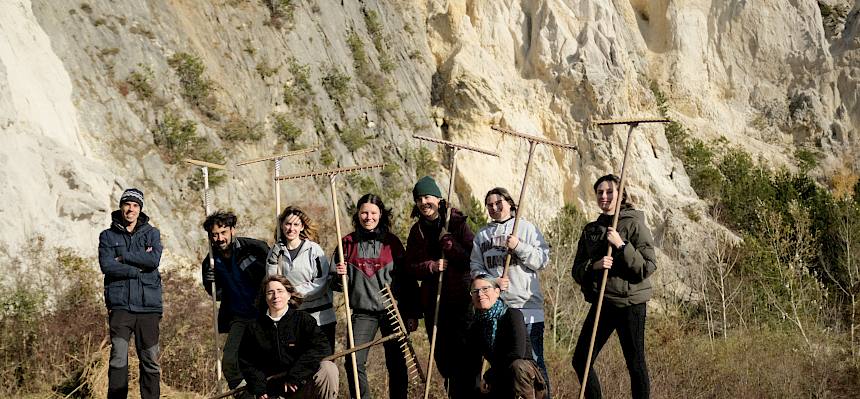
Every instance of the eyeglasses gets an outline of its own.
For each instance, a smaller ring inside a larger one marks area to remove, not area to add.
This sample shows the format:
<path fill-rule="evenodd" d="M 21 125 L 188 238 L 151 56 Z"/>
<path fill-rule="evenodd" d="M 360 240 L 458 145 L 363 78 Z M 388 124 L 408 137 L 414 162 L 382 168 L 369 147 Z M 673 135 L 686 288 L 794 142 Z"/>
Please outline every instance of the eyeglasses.
<path fill-rule="evenodd" d="M 473 289 L 470 290 L 471 295 L 476 296 L 480 294 L 482 294 L 486 295 L 488 291 L 492 288 L 495 288 L 492 286 L 486 286 L 482 287 Z"/>

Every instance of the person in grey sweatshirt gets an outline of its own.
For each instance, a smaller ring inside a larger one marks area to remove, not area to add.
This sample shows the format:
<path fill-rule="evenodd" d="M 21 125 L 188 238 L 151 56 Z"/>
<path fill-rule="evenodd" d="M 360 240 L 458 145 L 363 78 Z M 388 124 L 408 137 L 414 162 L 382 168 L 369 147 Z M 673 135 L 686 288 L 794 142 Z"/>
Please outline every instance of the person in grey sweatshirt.
<path fill-rule="evenodd" d="M 495 277 L 502 291 L 501 298 L 510 307 L 518 310 L 523 314 L 535 360 L 540 368 L 549 388 L 549 379 L 543 355 L 544 312 L 543 305 L 544 300 L 537 272 L 548 266 L 549 256 L 549 247 L 541 232 L 531 223 L 521 218 L 515 235 L 513 229 L 517 206 L 509 192 L 505 188 L 497 187 L 490 190 L 485 197 L 485 204 L 492 221 L 475 235 L 470 260 L 472 278 L 484 274 Z M 507 277 L 502 277 L 506 256 L 509 252 L 512 255 Z"/>
<path fill-rule="evenodd" d="M 330 347 L 334 350 L 335 341 L 336 317 L 333 307 L 333 293 L 330 285 L 331 277 L 330 263 L 324 251 L 317 242 L 317 229 L 310 217 L 298 207 L 288 206 L 279 215 L 278 224 L 280 231 L 276 242 L 269 252 L 266 263 L 268 276 L 283 275 L 290 281 L 303 298 L 302 306 L 297 308 L 311 314 L 327 337 Z"/>

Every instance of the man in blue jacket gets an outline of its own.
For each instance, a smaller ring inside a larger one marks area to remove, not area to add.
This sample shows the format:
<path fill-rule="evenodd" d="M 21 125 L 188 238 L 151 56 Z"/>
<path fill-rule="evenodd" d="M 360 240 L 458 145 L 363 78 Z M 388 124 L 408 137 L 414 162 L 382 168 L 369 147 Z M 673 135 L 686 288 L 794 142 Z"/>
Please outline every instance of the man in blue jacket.
<path fill-rule="evenodd" d="M 237 222 L 237 216 L 231 212 L 217 211 L 206 218 L 202 226 L 208 234 L 213 253 L 214 270 L 210 265 L 209 255 L 202 262 L 201 269 L 204 288 L 211 295 L 211 288 L 214 281 L 217 296 L 222 301 L 218 314 L 218 332 L 227 334 L 222 357 L 223 373 L 230 389 L 240 386 L 243 380 L 243 376 L 239 368 L 238 350 L 246 325 L 261 313 L 256 306 L 256 300 L 261 283 L 266 274 L 266 260 L 269 248 L 265 242 L 256 239 L 237 236 L 235 229 Z"/>
<path fill-rule="evenodd" d="M 111 213 L 112 221 L 109 228 L 101 232 L 99 239 L 99 264 L 104 276 L 104 295 L 108 314 L 111 343 L 108 377 L 108 398 L 126 398 L 128 390 L 128 351 L 130 338 L 134 335 L 139 364 L 141 397 L 145 399 L 160 397 L 160 367 L 158 363 L 159 345 L 159 324 L 162 314 L 162 280 L 158 269 L 162 252 L 159 230 L 149 224 L 149 217 L 142 212 L 144 197 L 142 192 L 134 187 L 124 191 L 119 202 L 119 209 Z"/>

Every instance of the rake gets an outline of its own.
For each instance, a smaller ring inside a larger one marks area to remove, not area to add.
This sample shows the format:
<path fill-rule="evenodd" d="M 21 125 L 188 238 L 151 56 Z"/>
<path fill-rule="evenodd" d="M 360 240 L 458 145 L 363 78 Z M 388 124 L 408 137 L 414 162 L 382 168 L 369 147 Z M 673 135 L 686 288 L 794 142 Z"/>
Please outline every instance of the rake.
<path fill-rule="evenodd" d="M 451 149 L 452 164 L 449 175 L 449 184 L 446 202 L 450 206 L 452 193 L 454 189 L 454 183 L 456 167 L 456 156 L 458 151 L 462 149 L 498 157 L 498 154 L 490 151 L 462 144 L 452 143 L 454 142 L 418 135 L 413 135 L 413 138 L 444 145 Z M 440 306 L 440 301 L 442 290 L 442 283 L 444 274 L 444 270 L 439 272 L 438 281 L 431 339 L 430 353 L 428 359 L 428 368 L 426 376 L 426 381 L 424 398 L 427 399 L 429 395 L 431 379 L 437 334 Z M 447 229 L 450 210 L 446 214 L 443 226 Z M 442 253 L 440 262 L 444 260 L 444 253 Z"/>
<path fill-rule="evenodd" d="M 391 289 L 390 285 L 386 284 L 384 288 L 379 292 L 386 307 L 387 316 L 395 331 L 402 333 L 400 339 L 400 349 L 403 354 L 409 378 L 413 379 L 417 376 L 424 385 L 427 381 L 425 378 L 413 346 L 408 338 L 407 330 L 402 317 L 396 305 L 396 300 Z"/>
<path fill-rule="evenodd" d="M 619 216 L 621 201 L 626 183 L 625 176 L 627 162 L 630 144 L 631 144 L 634 130 L 641 123 L 666 123 L 671 121 L 665 118 L 644 117 L 642 118 L 627 118 L 604 120 L 595 120 L 592 123 L 598 126 L 610 126 L 624 124 L 629 125 L 622 163 L 618 192 L 615 198 L 614 214 L 612 221 L 612 228 L 616 229 Z M 589 373 L 592 361 L 592 355 L 595 342 L 599 319 L 604 297 L 605 290 L 609 269 L 604 269 L 602 275 L 594 323 L 589 345 L 585 369 L 581 379 L 580 399 L 584 398 Z M 611 256 L 613 246 L 609 245 L 607 251 L 607 256 Z"/>
<path fill-rule="evenodd" d="M 573 145 L 561 143 L 522 133 L 497 126 L 491 126 L 492 129 L 507 135 L 527 140 L 529 143 L 529 152 L 518 202 L 518 209 L 515 216 L 515 219 L 511 235 L 516 236 L 521 214 L 524 209 L 524 201 L 533 154 L 537 144 L 542 144 L 564 149 L 568 149 L 578 151 L 577 147 Z M 506 278 L 512 257 L 511 251 L 507 251 L 502 275 L 501 277 Z"/>
<path fill-rule="evenodd" d="M 215 378 L 216 392 L 221 393 L 221 388 L 220 383 L 222 372 L 222 368 L 219 344 L 218 343 L 218 308 L 214 280 L 209 287 L 212 294 L 213 324 L 213 337 L 215 361 Z M 209 168 L 224 170 L 226 169 L 226 165 L 217 164 L 204 161 L 186 158 L 182 161 L 200 167 L 202 172 L 204 183 L 203 194 L 205 217 L 209 217 L 210 211 L 209 182 Z M 215 267 L 212 246 L 207 233 L 207 241 L 209 264 L 210 269 L 214 271 Z"/>
<path fill-rule="evenodd" d="M 244 166 L 266 161 L 274 161 L 273 178 L 273 189 L 275 196 L 275 221 L 277 239 L 280 239 L 281 230 L 277 223 L 278 216 L 281 211 L 281 198 L 280 181 L 276 180 L 280 175 L 282 158 L 290 157 L 310 153 L 319 150 L 317 146 L 289 152 L 265 157 L 243 161 L 236 163 L 236 166 Z"/>
<path fill-rule="evenodd" d="M 337 168 L 320 171 L 294 174 L 283 176 L 275 177 L 274 180 L 278 181 L 320 176 L 328 176 L 330 185 L 332 208 L 334 215 L 336 228 L 338 255 L 341 262 L 345 261 L 339 215 L 338 211 L 337 192 L 335 182 L 336 178 L 339 174 L 346 173 L 359 172 L 358 171 L 384 167 L 385 163 L 378 163 L 359 166 Z M 352 349 L 355 345 L 351 317 L 351 311 L 349 303 L 349 293 L 347 276 L 345 273 L 341 278 L 345 307 L 347 326 L 349 345 Z M 352 366 L 354 387 L 357 399 L 360 399 L 360 390 L 355 356 L 353 351 L 350 356 Z"/>

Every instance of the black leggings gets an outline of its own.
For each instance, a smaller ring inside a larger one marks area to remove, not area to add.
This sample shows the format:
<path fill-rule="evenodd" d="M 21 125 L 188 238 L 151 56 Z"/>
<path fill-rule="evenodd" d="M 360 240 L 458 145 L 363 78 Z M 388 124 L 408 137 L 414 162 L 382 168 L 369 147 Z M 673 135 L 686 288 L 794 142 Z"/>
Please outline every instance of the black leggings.
<path fill-rule="evenodd" d="M 585 397 L 591 399 L 601 399 L 601 392 L 599 380 L 595 372 L 594 363 L 600 351 L 615 330 L 617 333 L 630 377 L 632 398 L 637 399 L 648 399 L 650 392 L 650 384 L 644 352 L 644 343 L 646 312 L 646 307 L 645 303 L 623 307 L 615 307 L 605 302 L 602 307 L 592 355 L 592 362 L 588 377 Z M 592 304 L 581 330 L 574 353 L 572 364 L 581 382 L 585 367 L 590 339 L 593 328 L 596 309 L 596 304 Z"/>

